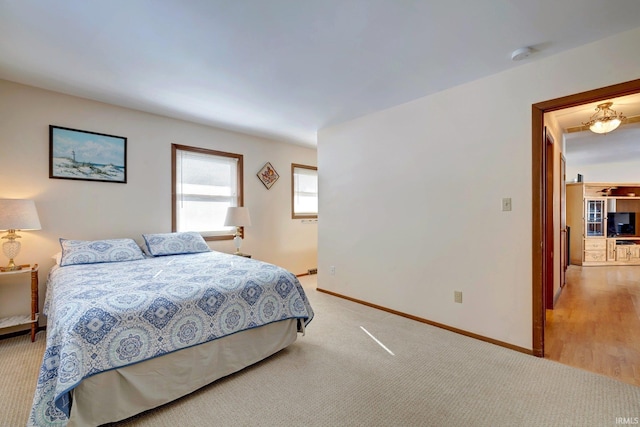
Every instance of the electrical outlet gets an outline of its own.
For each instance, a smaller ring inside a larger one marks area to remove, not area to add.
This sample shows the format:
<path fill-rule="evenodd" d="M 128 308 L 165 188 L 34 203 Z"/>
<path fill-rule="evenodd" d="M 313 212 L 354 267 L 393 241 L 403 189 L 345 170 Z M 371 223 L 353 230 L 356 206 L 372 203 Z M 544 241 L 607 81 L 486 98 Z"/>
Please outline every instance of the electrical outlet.
<path fill-rule="evenodd" d="M 454 302 L 457 303 L 462 303 L 462 291 L 454 291 Z"/>
<path fill-rule="evenodd" d="M 503 198 L 502 201 L 502 211 L 511 211 L 512 209 L 512 199 L 510 198 Z"/>
<path fill-rule="evenodd" d="M 334 276 L 335 274 L 335 266 L 330 266 L 330 275 Z"/>
<path fill-rule="evenodd" d="M 317 268 L 311 268 L 313 269 L 308 269 L 308 274 L 310 275 L 317 274 Z"/>

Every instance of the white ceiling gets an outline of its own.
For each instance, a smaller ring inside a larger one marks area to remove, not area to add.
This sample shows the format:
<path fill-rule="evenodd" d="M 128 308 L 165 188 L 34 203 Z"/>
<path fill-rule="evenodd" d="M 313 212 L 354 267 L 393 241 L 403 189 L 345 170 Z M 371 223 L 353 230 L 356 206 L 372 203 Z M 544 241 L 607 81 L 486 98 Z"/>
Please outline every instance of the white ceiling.
<path fill-rule="evenodd" d="M 315 145 L 317 129 L 406 102 L 522 64 L 510 60 L 511 51 L 527 45 L 535 49 L 525 63 L 640 26 L 640 0 L 319 0 L 75 0 L 53 1 L 31 0 L 0 0 L 0 78 L 131 108 L 300 144 Z"/>

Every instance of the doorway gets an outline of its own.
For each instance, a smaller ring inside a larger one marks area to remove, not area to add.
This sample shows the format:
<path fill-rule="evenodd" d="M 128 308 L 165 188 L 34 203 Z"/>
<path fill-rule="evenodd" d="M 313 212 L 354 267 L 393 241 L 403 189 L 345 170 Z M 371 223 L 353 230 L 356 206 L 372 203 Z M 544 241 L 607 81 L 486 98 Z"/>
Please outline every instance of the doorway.
<path fill-rule="evenodd" d="M 532 252 L 532 261 L 533 341 L 532 346 L 534 356 L 544 357 L 544 331 L 546 314 L 545 296 L 549 278 L 547 272 L 548 264 L 547 260 L 553 255 L 548 252 L 554 250 L 549 244 L 545 226 L 554 219 L 548 217 L 550 211 L 548 204 L 553 202 L 546 195 L 548 174 L 545 148 L 546 142 L 544 130 L 544 113 L 631 94 L 640 93 L 640 79 L 539 103 L 532 105 Z"/>

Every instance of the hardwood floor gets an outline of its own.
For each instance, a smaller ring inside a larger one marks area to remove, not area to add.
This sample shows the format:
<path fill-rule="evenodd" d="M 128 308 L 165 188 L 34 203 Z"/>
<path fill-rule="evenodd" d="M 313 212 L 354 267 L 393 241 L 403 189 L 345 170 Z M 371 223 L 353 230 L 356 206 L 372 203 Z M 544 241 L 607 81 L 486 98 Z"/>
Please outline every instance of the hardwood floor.
<path fill-rule="evenodd" d="M 555 308 L 546 312 L 545 340 L 545 357 L 558 362 L 608 376 L 640 387 L 640 266 L 594 267 L 583 267 L 571 265 L 567 271 L 567 283 L 557 301 Z"/>

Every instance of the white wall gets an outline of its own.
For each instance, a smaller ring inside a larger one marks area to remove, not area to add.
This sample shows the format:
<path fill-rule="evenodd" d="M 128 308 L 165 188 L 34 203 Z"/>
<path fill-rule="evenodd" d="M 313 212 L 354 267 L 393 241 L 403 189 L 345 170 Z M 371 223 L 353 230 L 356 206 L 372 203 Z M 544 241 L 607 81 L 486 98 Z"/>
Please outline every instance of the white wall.
<path fill-rule="evenodd" d="M 597 135 L 589 133 L 568 134 L 564 136 L 565 140 L 567 163 L 567 177 L 569 181 L 574 181 L 580 173 L 585 182 L 640 182 L 640 135 L 640 123 L 634 123 L 630 120 L 614 132 L 603 135 Z"/>
<path fill-rule="evenodd" d="M 573 181 L 577 176 L 577 174 L 582 174 L 584 182 L 610 182 L 633 183 L 640 182 L 640 158 L 635 158 L 631 157 L 624 161 L 612 163 L 611 162 L 582 164 L 577 164 L 569 160 L 567 163 L 567 181 Z"/>
<path fill-rule="evenodd" d="M 38 263 L 41 267 L 40 279 L 41 301 L 44 297 L 44 284 L 48 270 L 53 264 L 49 257 L 59 250 L 58 238 L 91 239 L 130 237 L 142 242 L 141 233 L 171 232 L 171 144 L 174 143 L 244 154 L 244 202 L 251 212 L 252 226 L 245 229 L 245 239 L 241 249 L 255 258 L 280 265 L 299 275 L 317 266 L 317 224 L 303 224 L 301 220 L 291 220 L 291 163 L 316 165 L 316 150 L 140 112 L 0 80 L 0 198 L 35 198 L 43 230 L 22 233 L 23 248 L 15 262 Z M 128 183 L 124 184 L 48 179 L 49 124 L 127 137 Z M 268 191 L 255 175 L 268 160 L 281 176 Z M 0 290 L 0 318 L 24 302 L 12 291 L 8 295 Z M 231 240 L 209 244 L 214 249 L 229 253 L 235 251 Z M 8 261 L 0 254 L 2 264 Z"/>
<path fill-rule="evenodd" d="M 318 287 L 532 350 L 532 199 L 531 104 L 638 78 L 640 74 L 640 58 L 637 54 L 640 33 L 639 29 L 548 58 L 530 62 L 501 73 L 320 131 L 318 147 L 320 202 Z M 502 197 L 512 197 L 512 212 L 501 212 Z M 454 290 L 463 291 L 463 304 L 454 303 Z M 335 275 L 330 275 L 330 266 L 335 266 Z"/>

